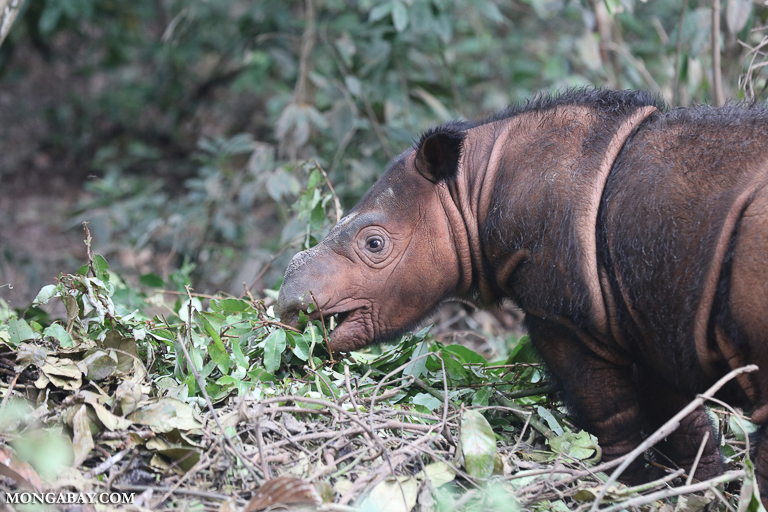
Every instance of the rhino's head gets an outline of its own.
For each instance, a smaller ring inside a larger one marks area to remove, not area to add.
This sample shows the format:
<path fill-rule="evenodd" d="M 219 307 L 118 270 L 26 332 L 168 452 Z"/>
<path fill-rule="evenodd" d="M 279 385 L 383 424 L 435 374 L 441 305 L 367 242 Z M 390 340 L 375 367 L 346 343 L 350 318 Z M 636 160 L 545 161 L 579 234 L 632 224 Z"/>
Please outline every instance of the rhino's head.
<path fill-rule="evenodd" d="M 457 175 L 465 133 L 455 127 L 448 126 L 425 134 L 416 146 L 399 156 L 356 206 L 340 221 L 323 241 L 313 248 L 295 255 L 288 268 L 279 294 L 278 311 L 282 321 L 295 325 L 300 311 L 306 311 L 315 298 L 324 316 L 338 314 L 338 325 L 330 334 L 331 350 L 348 351 L 360 348 L 373 342 L 389 340 L 411 328 L 437 307 L 447 297 L 455 293 L 466 272 L 457 238 L 466 237 L 466 233 L 456 233 L 461 219 L 449 193 L 448 188 Z M 317 318 L 320 312 L 313 312 L 310 318 Z"/>

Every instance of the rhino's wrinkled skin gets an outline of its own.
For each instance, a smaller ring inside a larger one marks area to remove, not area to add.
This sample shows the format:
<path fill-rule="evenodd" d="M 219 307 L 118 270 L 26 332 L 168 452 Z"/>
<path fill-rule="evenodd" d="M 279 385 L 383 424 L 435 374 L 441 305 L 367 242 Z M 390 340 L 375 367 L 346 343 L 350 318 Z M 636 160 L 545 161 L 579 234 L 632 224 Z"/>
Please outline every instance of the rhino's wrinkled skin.
<path fill-rule="evenodd" d="M 428 131 L 413 148 L 400 155 L 360 202 L 316 248 L 297 254 L 288 268 L 277 305 L 283 321 L 296 322 L 299 311 L 308 309 L 311 289 L 325 315 L 340 313 L 338 326 L 331 334 L 332 350 L 347 351 L 392 338 L 422 320 L 443 301 L 456 296 L 489 305 L 510 298 L 526 313 L 526 325 L 534 344 L 581 425 L 598 437 L 605 460 L 622 456 L 730 369 L 754 362 L 760 371 L 742 375 L 720 396 L 752 411 L 752 420 L 762 426 L 768 423 L 768 200 L 768 110 L 743 106 L 667 110 L 647 93 L 578 90 L 556 98 L 542 98 L 479 123 L 453 123 Z M 703 407 L 688 416 L 659 449 L 682 468 L 690 470 L 703 435 L 712 428 Z M 699 480 L 723 471 L 717 438 L 710 435 L 695 475 Z M 755 455 L 761 492 L 768 492 L 768 438 L 762 436 Z M 624 475 L 628 481 L 643 481 L 647 473 L 639 460 Z"/>

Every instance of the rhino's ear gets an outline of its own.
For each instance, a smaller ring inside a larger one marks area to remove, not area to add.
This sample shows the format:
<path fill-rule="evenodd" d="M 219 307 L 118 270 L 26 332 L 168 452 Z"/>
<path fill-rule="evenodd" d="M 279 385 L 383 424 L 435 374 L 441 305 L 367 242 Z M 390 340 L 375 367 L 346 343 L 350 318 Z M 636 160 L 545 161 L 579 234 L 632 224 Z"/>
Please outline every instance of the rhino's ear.
<path fill-rule="evenodd" d="M 438 127 L 423 134 L 418 144 L 414 163 L 417 170 L 423 177 L 434 183 L 455 177 L 458 171 L 459 162 L 466 133 L 453 127 Z"/>

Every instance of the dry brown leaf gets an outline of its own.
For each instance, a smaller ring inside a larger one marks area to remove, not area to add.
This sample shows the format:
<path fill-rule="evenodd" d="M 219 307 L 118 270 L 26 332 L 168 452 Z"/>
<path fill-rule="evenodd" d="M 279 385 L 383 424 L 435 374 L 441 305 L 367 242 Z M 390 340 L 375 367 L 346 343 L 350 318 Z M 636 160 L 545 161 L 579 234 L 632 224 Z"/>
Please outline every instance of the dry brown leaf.
<path fill-rule="evenodd" d="M 0 474 L 16 481 L 21 486 L 32 490 L 36 492 L 42 492 L 42 484 L 38 475 L 31 465 L 15 456 L 9 447 L 0 445 Z"/>
<path fill-rule="evenodd" d="M 90 423 L 87 412 L 87 408 L 84 403 L 74 415 L 72 424 L 73 428 L 73 436 L 74 458 L 73 466 L 78 467 L 85 461 L 95 445 L 91 434 Z"/>
<path fill-rule="evenodd" d="M 296 478 L 288 477 L 279 477 L 268 481 L 261 486 L 245 508 L 243 512 L 256 512 L 277 504 L 290 505 L 310 505 L 319 506 L 322 502 L 321 498 L 314 486 L 310 483 Z"/>
<path fill-rule="evenodd" d="M 202 423 L 196 419 L 196 414 L 193 408 L 188 404 L 179 400 L 168 398 L 161 398 L 148 401 L 142 405 L 128 417 L 131 421 L 145 425 L 149 427 L 156 432 L 168 432 L 176 428 L 180 430 L 189 430 L 203 427 Z"/>
<path fill-rule="evenodd" d="M 118 332 L 113 330 L 106 334 L 102 347 L 107 348 L 112 348 L 120 351 L 115 351 L 117 358 L 117 371 L 121 373 L 129 373 L 133 368 L 134 359 L 138 357 L 138 353 L 136 341 L 134 338 L 124 337 Z"/>
<path fill-rule="evenodd" d="M 21 343 L 16 354 L 16 364 L 14 368 L 15 372 L 20 373 L 30 365 L 40 368 L 45 364 L 47 353 L 45 348 L 32 345 L 25 343 Z"/>

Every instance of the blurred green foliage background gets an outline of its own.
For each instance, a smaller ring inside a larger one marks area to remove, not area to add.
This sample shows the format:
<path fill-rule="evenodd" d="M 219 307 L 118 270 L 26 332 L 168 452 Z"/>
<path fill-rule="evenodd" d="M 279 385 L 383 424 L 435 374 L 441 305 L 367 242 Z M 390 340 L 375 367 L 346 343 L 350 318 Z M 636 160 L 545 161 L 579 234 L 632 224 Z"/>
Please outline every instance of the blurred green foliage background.
<path fill-rule="evenodd" d="M 712 102 L 712 0 L 132 0 L 27 0 L 0 54 L 0 284 L 11 282 L 15 289 L 0 288 L 0 294 L 19 307 L 61 271 L 74 271 L 83 256 L 81 221 L 89 220 L 96 248 L 127 276 L 186 274 L 200 291 L 242 293 L 244 281 L 256 291 L 277 285 L 289 257 L 301 246 L 320 238 L 335 218 L 334 205 L 318 172 L 304 195 L 311 172 L 322 166 L 347 210 L 385 169 L 388 160 L 408 147 L 425 128 L 454 118 L 477 118 L 540 92 L 582 86 L 653 90 L 673 106 Z M 722 0 L 719 38 L 725 99 L 743 99 L 739 81 L 750 63 L 759 64 L 768 20 L 768 8 L 748 0 Z M 765 100 L 765 68 L 754 67 L 745 89 L 759 101 Z M 299 213 L 312 216 L 311 234 Z"/>

